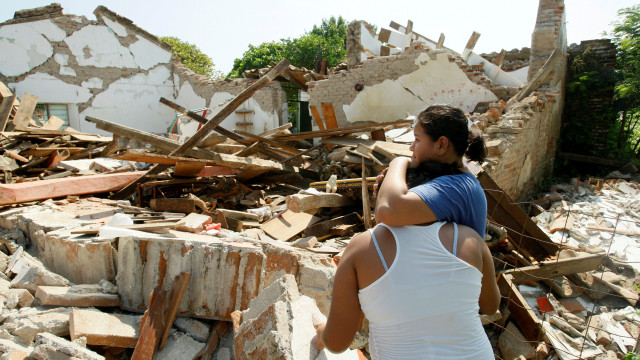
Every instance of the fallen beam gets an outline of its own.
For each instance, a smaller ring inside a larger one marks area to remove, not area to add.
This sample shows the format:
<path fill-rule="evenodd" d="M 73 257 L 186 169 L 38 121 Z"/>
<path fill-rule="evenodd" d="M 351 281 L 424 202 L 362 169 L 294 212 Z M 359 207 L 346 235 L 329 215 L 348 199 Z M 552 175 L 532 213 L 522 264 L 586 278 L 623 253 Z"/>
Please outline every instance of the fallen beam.
<path fill-rule="evenodd" d="M 210 120 L 199 129 L 195 134 L 179 147 L 169 155 L 182 155 L 199 143 L 206 135 L 215 128 L 228 116 L 243 103 L 247 100 L 257 91 L 268 84 L 283 71 L 284 71 L 290 63 L 284 58 L 280 63 L 273 68 L 264 76 L 243 91 L 226 105 Z M 149 175 L 156 175 L 169 167 L 166 165 L 156 165 L 147 171 L 145 175 L 134 181 L 114 195 L 113 198 L 118 199 L 123 199 L 128 197 L 134 193 L 138 183 L 142 182 Z"/>
<path fill-rule="evenodd" d="M 68 196 L 109 192 L 118 190 L 137 179 L 144 174 L 144 171 L 122 173 L 71 177 L 59 179 L 44 180 L 20 183 L 8 184 L 0 184 L 0 205 L 3 205 L 55 198 Z"/>
<path fill-rule="evenodd" d="M 512 277 L 512 281 L 516 284 L 520 284 L 532 281 L 536 281 L 574 274 L 587 272 L 593 270 L 599 269 L 602 265 L 606 257 L 604 254 L 591 254 L 583 256 L 542 262 L 538 265 L 517 268 L 504 272 Z"/>
<path fill-rule="evenodd" d="M 109 121 L 87 116 L 85 120 L 95 124 L 97 128 L 102 130 L 107 131 L 119 136 L 136 140 L 147 143 L 164 150 L 172 151 L 180 147 L 180 143 L 176 141 L 129 127 Z M 193 148 L 186 151 L 185 154 L 200 159 L 212 159 L 215 153 L 204 149 Z"/>
<path fill-rule="evenodd" d="M 399 121 L 355 126 L 313 131 L 301 132 L 292 134 L 272 136 L 274 140 L 283 141 L 302 139 L 343 135 L 363 131 L 367 131 L 384 128 L 388 126 L 401 126 L 411 124 L 413 120 L 399 120 Z"/>

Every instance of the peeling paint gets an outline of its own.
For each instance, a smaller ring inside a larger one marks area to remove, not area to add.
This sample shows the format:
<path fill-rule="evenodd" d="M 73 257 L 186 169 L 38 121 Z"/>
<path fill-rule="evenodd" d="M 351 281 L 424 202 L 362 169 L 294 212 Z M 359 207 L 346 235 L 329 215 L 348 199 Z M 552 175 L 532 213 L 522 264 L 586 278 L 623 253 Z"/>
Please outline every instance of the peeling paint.
<path fill-rule="evenodd" d="M 171 57 L 171 53 L 161 48 L 157 45 L 138 35 L 136 35 L 137 41 L 129 46 L 129 48 L 134 57 L 136 63 L 141 69 L 147 70 L 160 63 L 166 63 L 170 61 Z"/>
<path fill-rule="evenodd" d="M 418 70 L 402 76 L 395 80 L 386 80 L 379 84 L 365 87 L 351 104 L 344 104 L 343 108 L 348 122 L 368 121 L 385 122 L 404 118 L 407 112 L 415 115 L 429 105 L 441 103 L 452 104 L 461 108 L 467 112 L 472 112 L 478 102 L 487 101 L 498 101 L 497 96 L 487 89 L 472 82 L 456 64 L 449 61 L 447 55 L 443 53 L 437 55 L 435 60 L 430 59 L 429 54 L 423 53 L 415 59 L 415 64 L 419 66 Z"/>
<path fill-rule="evenodd" d="M 34 94 L 38 94 L 40 103 L 79 103 L 88 101 L 92 95 L 88 90 L 80 86 L 69 84 L 49 74 L 43 73 L 35 73 L 27 77 L 22 81 L 18 83 L 10 83 L 9 87 L 14 88 L 16 92 L 21 98 L 25 92 Z"/>
<path fill-rule="evenodd" d="M 43 63 L 53 55 L 53 48 L 46 38 L 56 41 L 61 41 L 65 37 L 66 33 L 49 20 L 43 20 L 30 23 L 22 23 L 9 26 L 0 27 L 0 54 L 4 55 L 0 57 L 0 73 L 6 76 L 15 76 L 24 74 L 33 68 Z M 11 54 L 11 56 L 6 56 L 5 54 Z"/>
<path fill-rule="evenodd" d="M 64 40 L 77 60 L 80 66 L 110 67 L 129 68 L 133 68 L 137 67 L 134 57 L 128 49 L 120 44 L 113 32 L 110 32 L 106 26 L 98 25 L 88 25 L 72 34 Z M 90 57 L 85 57 L 84 49 L 89 48 Z"/>

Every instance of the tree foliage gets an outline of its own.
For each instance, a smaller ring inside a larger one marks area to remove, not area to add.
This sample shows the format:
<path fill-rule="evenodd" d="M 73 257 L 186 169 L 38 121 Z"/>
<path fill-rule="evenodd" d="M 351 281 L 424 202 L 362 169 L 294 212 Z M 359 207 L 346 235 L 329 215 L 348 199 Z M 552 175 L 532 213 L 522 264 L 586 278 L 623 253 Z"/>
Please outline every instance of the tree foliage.
<path fill-rule="evenodd" d="M 288 59 L 291 64 L 298 67 L 304 67 L 310 69 L 314 69 L 318 53 L 318 48 L 320 47 L 323 59 L 327 60 L 327 66 L 332 67 L 345 60 L 346 56 L 346 42 L 347 22 L 341 16 L 337 18 L 332 16 L 328 19 L 323 19 L 320 26 L 313 25 L 313 29 L 297 38 L 280 39 L 280 41 L 265 42 L 257 46 L 249 45 L 249 49 L 243 54 L 242 58 L 235 59 L 233 68 L 227 77 L 241 77 L 244 70 L 266 67 L 271 62 L 278 62 L 284 58 Z"/>
<path fill-rule="evenodd" d="M 172 52 L 184 65 L 198 74 L 204 75 L 212 79 L 214 79 L 222 77 L 222 73 L 215 69 L 215 65 L 210 57 L 202 52 L 197 46 L 181 40 L 175 37 L 166 36 L 158 38 L 162 41 L 166 42 L 172 46 Z"/>
<path fill-rule="evenodd" d="M 611 33 L 612 39 L 617 48 L 616 68 L 617 80 L 615 89 L 616 107 L 620 114 L 617 126 L 619 131 L 617 141 L 619 149 L 630 145 L 635 153 L 636 157 L 640 157 L 640 130 L 638 126 L 640 119 L 640 4 L 618 10 L 618 20 L 613 23 L 614 27 Z"/>

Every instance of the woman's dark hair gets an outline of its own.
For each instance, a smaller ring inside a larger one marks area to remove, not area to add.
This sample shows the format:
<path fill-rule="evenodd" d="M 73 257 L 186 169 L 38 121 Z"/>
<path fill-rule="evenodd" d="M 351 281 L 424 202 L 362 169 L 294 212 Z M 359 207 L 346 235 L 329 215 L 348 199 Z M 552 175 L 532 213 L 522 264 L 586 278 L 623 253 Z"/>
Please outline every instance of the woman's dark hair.
<path fill-rule="evenodd" d="M 486 149 L 482 135 L 478 134 L 473 134 L 468 128 L 468 120 L 464 113 L 461 109 L 448 105 L 432 105 L 420 113 L 417 118 L 416 123 L 421 125 L 425 131 L 433 141 L 437 141 L 441 136 L 445 136 L 453 146 L 455 151 L 458 156 L 465 156 L 470 160 L 481 162 L 486 158 Z"/>
<path fill-rule="evenodd" d="M 419 164 L 418 168 L 407 168 L 406 181 L 409 188 L 415 187 L 440 176 L 461 174 L 462 172 L 456 163 L 449 164 L 445 163 L 441 163 L 434 161 L 426 161 Z"/>

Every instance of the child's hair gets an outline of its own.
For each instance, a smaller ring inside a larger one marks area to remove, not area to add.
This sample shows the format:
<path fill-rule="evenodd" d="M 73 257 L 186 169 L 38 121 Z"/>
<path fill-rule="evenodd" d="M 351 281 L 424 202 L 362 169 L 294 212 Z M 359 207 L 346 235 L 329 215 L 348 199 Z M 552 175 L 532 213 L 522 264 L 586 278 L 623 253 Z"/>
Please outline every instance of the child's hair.
<path fill-rule="evenodd" d="M 432 140 L 436 141 L 442 136 L 446 137 L 453 146 L 458 156 L 465 156 L 470 160 L 481 162 L 486 158 L 486 149 L 482 135 L 473 133 L 469 130 L 467 117 L 461 109 L 448 105 L 432 105 L 420 113 L 416 120 L 416 125 L 420 125 Z"/>
<path fill-rule="evenodd" d="M 415 187 L 440 176 L 462 174 L 462 172 L 456 163 L 446 164 L 448 163 L 441 163 L 434 161 L 426 161 L 419 164 L 418 168 L 407 168 L 406 181 L 409 188 Z"/>

